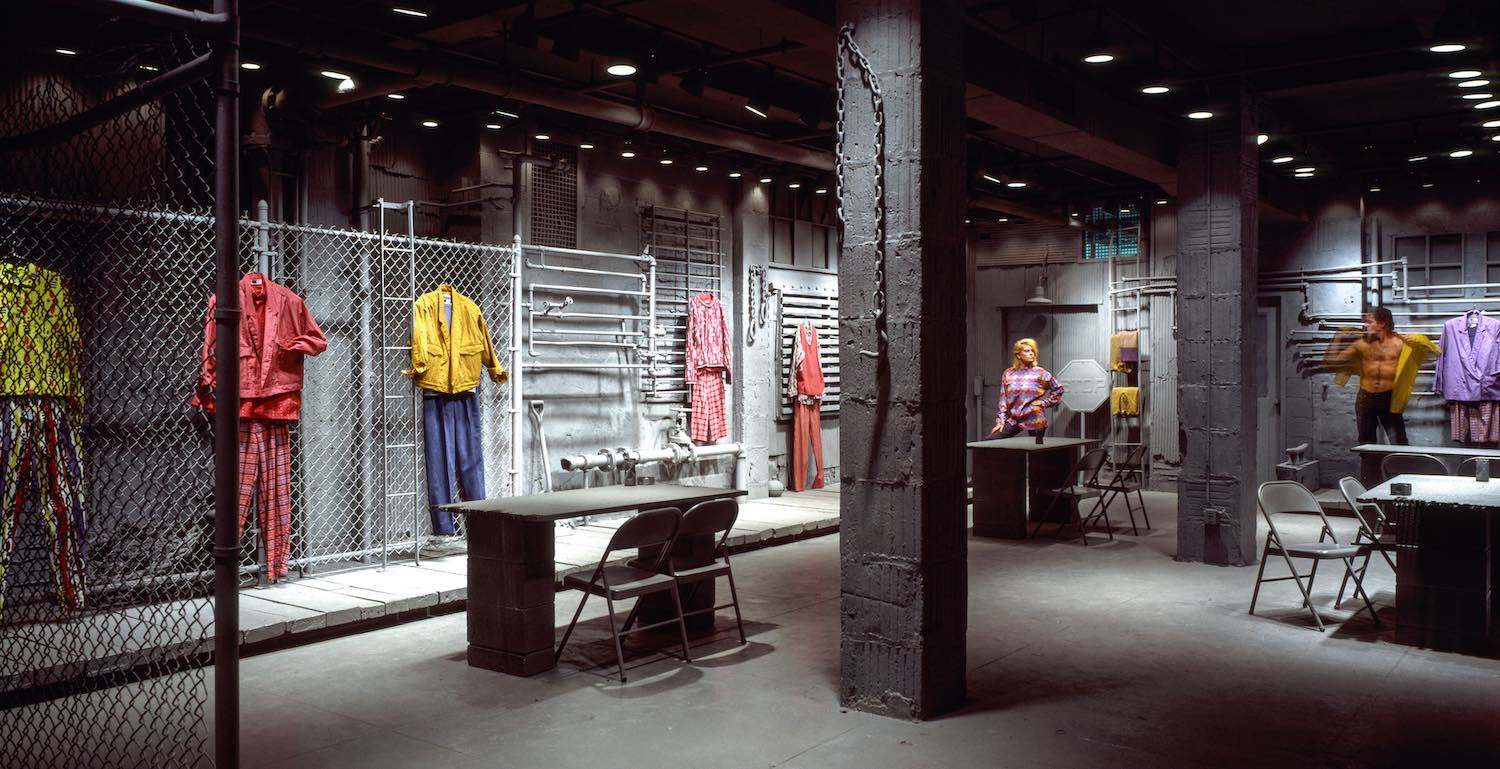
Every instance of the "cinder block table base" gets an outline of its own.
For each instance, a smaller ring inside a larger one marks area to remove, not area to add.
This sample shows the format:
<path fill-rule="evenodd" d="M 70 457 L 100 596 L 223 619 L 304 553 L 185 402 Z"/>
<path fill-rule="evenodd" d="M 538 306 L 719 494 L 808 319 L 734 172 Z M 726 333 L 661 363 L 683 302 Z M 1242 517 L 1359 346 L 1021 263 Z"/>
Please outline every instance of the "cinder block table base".
<path fill-rule="evenodd" d="M 1076 460 L 1079 449 L 1095 442 L 1091 440 L 1047 437 L 1039 445 L 1031 435 L 968 444 L 973 456 L 973 536 L 1021 539 L 1028 537 L 1028 521 L 1035 521 L 1045 511 L 1050 499 L 1039 491 L 1064 485 L 1068 471 Z M 1059 502 L 1049 520 L 1070 520 L 1071 509 Z"/>

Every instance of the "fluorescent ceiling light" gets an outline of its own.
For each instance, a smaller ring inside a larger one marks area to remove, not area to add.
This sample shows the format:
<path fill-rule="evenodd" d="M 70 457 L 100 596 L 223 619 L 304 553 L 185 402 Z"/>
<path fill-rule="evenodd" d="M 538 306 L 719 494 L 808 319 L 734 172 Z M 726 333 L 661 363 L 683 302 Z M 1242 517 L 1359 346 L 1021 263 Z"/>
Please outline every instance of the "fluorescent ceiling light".
<path fill-rule="evenodd" d="M 698 172 L 705 172 L 709 170 L 709 167 L 705 165 L 697 165 L 694 170 Z"/>
<path fill-rule="evenodd" d="M 1449 158 L 1462 158 L 1470 156 L 1474 154 L 1472 150 L 1466 149 L 1458 149 L 1449 153 Z"/>
<path fill-rule="evenodd" d="M 1500 134 L 1498 134 L 1491 137 L 1490 136 L 1490 140 L 1496 142 L 1500 142 Z"/>
<path fill-rule="evenodd" d="M 1416 155 L 1408 158 L 1408 162 L 1419 162 L 1427 160 L 1427 156 L 1423 155 Z"/>
<path fill-rule="evenodd" d="M 1314 173 L 1310 171 L 1306 172 L 1302 172 L 1296 173 L 1293 175 L 1298 178 L 1306 178 L 1314 176 Z"/>
<path fill-rule="evenodd" d="M 420 125 L 427 128 L 435 128 L 439 126 L 439 122 L 435 120 L 429 120 L 431 119 L 421 121 Z"/>
<path fill-rule="evenodd" d="M 821 195 L 823 194 L 827 194 L 828 190 L 825 188 L 820 187 L 815 189 L 813 193 Z M 1500 140 L 1500 137 L 1495 137 L 1499 140 Z"/>
<path fill-rule="evenodd" d="M 789 189 L 797 189 L 801 187 L 801 182 L 792 182 L 787 185 Z"/>
<path fill-rule="evenodd" d="M 592 141 L 588 140 L 583 140 L 578 144 L 578 148 L 588 150 L 594 149 L 596 145 Z"/>
<path fill-rule="evenodd" d="M 623 158 L 633 158 L 637 155 L 634 151 L 627 148 L 621 151 L 620 156 Z"/>
<path fill-rule="evenodd" d="M 674 163 L 674 159 L 665 157 L 658 160 L 659 164 L 664 165 L 670 165 Z"/>
<path fill-rule="evenodd" d="M 1460 52 L 1467 49 L 1464 44 L 1450 43 L 1439 43 L 1429 47 L 1430 52 L 1442 54 Z"/>
<path fill-rule="evenodd" d="M 57 54 L 68 56 L 77 56 L 77 51 L 72 49 L 59 47 L 54 49 Z"/>
<path fill-rule="evenodd" d="M 1482 128 L 1483 127 L 1487 129 L 1500 128 L 1500 120 L 1490 120 L 1482 124 Z"/>
<path fill-rule="evenodd" d="M 1491 109 L 1500 106 L 1500 100 L 1493 100 L 1491 101 L 1486 101 L 1478 103 L 1474 105 L 1476 109 L 1481 110 Z"/>
<path fill-rule="evenodd" d="M 1159 95 L 1168 93 L 1171 90 L 1169 86 L 1158 84 L 1146 85 L 1140 89 L 1141 93 L 1149 95 Z"/>
<path fill-rule="evenodd" d="M 347 80 L 352 79 L 350 75 L 338 71 L 330 70 L 323 70 L 320 74 L 325 77 L 335 80 Z"/>
<path fill-rule="evenodd" d="M 1310 173 L 1315 171 L 1315 167 L 1307 166 L 1309 167 L 1299 167 L 1294 169 L 1294 173 Z"/>
<path fill-rule="evenodd" d="M 420 18 L 426 18 L 430 15 L 427 12 L 414 8 L 395 6 L 391 10 L 397 14 Z"/>
<path fill-rule="evenodd" d="M 1474 88 L 1486 86 L 1490 84 L 1490 81 L 1485 79 L 1477 79 L 1473 80 L 1468 80 L 1461 82 L 1458 84 L 1460 88 Z"/>
<path fill-rule="evenodd" d="M 731 178 L 740 178 L 744 175 L 739 171 L 732 171 L 727 175 Z"/>
<path fill-rule="evenodd" d="M 392 94 L 387 94 L 387 98 L 394 100 L 403 100 L 407 97 L 403 94 L 399 93 L 390 93 Z"/>
<path fill-rule="evenodd" d="M 1493 94 L 1485 92 L 1478 92 L 1476 93 L 1468 93 L 1462 94 L 1462 98 L 1466 100 L 1484 100 L 1493 98 Z"/>
<path fill-rule="evenodd" d="M 748 102 L 745 106 L 746 109 L 756 115 L 762 118 L 768 118 L 768 113 L 762 108 L 752 102 Z"/>
<path fill-rule="evenodd" d="M 519 115 L 515 113 L 503 110 L 497 109 L 493 110 L 493 114 L 513 119 L 519 119 Z"/>
<path fill-rule="evenodd" d="M 1426 182 L 1421 185 L 1423 189 L 1432 188 L 1435 184 L 1431 182 Z"/>
<path fill-rule="evenodd" d="M 1371 192 L 1381 192 L 1382 188 L 1378 186 L 1371 186 L 1368 191 Z"/>
<path fill-rule="evenodd" d="M 1282 164 L 1294 161 L 1294 156 L 1280 156 L 1270 160 L 1274 164 Z"/>
<path fill-rule="evenodd" d="M 1025 181 L 1019 180 L 1013 180 L 1006 183 L 1007 188 L 1017 189 L 1024 188 L 1029 184 Z"/>
<path fill-rule="evenodd" d="M 1270 139 L 1268 134 L 1261 133 L 1257 134 L 1256 141 L 1256 145 L 1263 145 Z"/>
<path fill-rule="evenodd" d="M 498 123 L 489 123 L 484 125 L 486 128 L 492 130 L 501 130 L 503 126 Z"/>
<path fill-rule="evenodd" d="M 242 61 L 241 66 L 242 69 L 250 71 L 261 70 L 262 65 L 253 61 Z"/>
<path fill-rule="evenodd" d="M 1006 217 L 999 217 L 995 220 L 1002 223 L 1007 222 L 1010 220 Z"/>
<path fill-rule="evenodd" d="M 548 133 L 540 132 L 534 135 L 535 140 L 542 141 L 547 141 L 551 139 L 551 137 Z"/>
<path fill-rule="evenodd" d="M 1198 111 L 1191 112 L 1186 115 L 1187 118 L 1195 120 L 1205 120 L 1214 117 L 1214 113 L 1206 110 L 1200 110 Z"/>
<path fill-rule="evenodd" d="M 768 184 L 773 181 L 772 177 L 764 176 L 759 179 L 760 183 L 764 184 Z"/>
<path fill-rule="evenodd" d="M 1096 53 L 1083 58 L 1084 62 L 1092 64 L 1102 64 L 1111 62 L 1115 60 L 1115 56 L 1107 53 Z"/>
<path fill-rule="evenodd" d="M 1169 201 L 1166 199 L 1159 199 L 1155 201 L 1155 205 L 1166 205 Z"/>
<path fill-rule="evenodd" d="M 987 174 L 982 174 L 982 178 L 993 183 L 998 184 L 1004 184 L 1004 181 L 991 175 Z"/>
<path fill-rule="evenodd" d="M 1448 77 L 1455 79 L 1465 80 L 1478 77 L 1482 74 L 1480 70 L 1467 69 L 1465 70 L 1458 70 L 1448 73 Z"/>
<path fill-rule="evenodd" d="M 637 73 L 637 66 L 624 62 L 617 62 L 611 64 L 606 67 L 606 72 L 612 76 L 619 77 L 628 77 Z"/>

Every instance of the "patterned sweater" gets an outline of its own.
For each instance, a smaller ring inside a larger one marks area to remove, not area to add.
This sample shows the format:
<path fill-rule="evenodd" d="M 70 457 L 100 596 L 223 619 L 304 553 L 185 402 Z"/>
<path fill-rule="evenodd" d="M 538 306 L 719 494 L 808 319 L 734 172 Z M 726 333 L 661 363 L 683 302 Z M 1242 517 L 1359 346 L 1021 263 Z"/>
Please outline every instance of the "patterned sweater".
<path fill-rule="evenodd" d="M 1049 372 L 1038 365 L 1027 368 L 1008 368 L 1003 373 L 1001 394 L 999 399 L 997 415 L 1001 422 L 1001 429 L 1017 424 L 1025 429 L 1042 429 L 1049 425 L 1044 409 L 1058 405 L 1064 388 Z"/>

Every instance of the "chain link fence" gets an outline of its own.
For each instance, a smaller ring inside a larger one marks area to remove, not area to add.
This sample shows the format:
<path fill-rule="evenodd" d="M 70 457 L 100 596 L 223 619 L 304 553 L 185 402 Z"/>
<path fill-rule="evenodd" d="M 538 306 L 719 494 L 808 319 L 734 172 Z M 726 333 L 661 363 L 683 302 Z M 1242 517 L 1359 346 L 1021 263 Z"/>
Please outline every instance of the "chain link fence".
<path fill-rule="evenodd" d="M 0 153 L 0 504 L 0 767 L 210 766 L 211 704 L 205 669 L 212 647 L 213 432 L 211 418 L 189 404 L 200 371 L 207 301 L 213 286 L 213 92 L 201 83 L 58 143 Z M 379 460 L 390 444 L 421 444 L 404 355 L 382 354 L 381 347 L 405 345 L 411 322 L 411 302 L 380 295 L 379 270 L 399 271 L 409 296 L 449 282 L 478 303 L 488 320 L 497 352 L 510 369 L 511 249 L 422 238 L 394 264 L 374 233 L 252 220 L 242 220 L 241 268 L 260 271 L 302 296 L 328 338 L 328 350 L 306 362 L 301 421 L 292 427 L 290 564 L 294 574 L 363 567 L 415 556 L 429 530 L 420 451 L 401 452 L 383 481 Z M 207 50 L 179 36 L 162 34 L 159 39 L 103 51 L 45 57 L 20 47 L 0 52 L 0 138 L 22 135 L 67 119 Z M 511 494 L 509 388 L 486 381 L 480 389 L 487 496 Z M 244 511 L 242 583 L 253 583 L 266 560 L 253 509 Z M 397 492 L 409 492 L 401 506 L 384 503 Z"/>

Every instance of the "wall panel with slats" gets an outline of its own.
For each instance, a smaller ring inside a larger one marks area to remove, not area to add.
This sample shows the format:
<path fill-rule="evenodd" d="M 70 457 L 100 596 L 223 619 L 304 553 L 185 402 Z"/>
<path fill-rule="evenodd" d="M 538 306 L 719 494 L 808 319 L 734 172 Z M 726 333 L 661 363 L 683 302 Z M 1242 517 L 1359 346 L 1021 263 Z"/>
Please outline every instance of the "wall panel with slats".
<path fill-rule="evenodd" d="M 820 413 L 824 415 L 836 415 L 839 410 L 840 377 L 839 362 L 838 301 L 835 294 L 805 289 L 778 288 L 780 311 L 780 342 L 778 357 L 778 380 L 779 400 L 778 419 L 789 420 L 792 415 L 792 400 L 786 392 L 798 327 L 805 321 L 811 323 L 817 329 L 825 387 Z"/>

